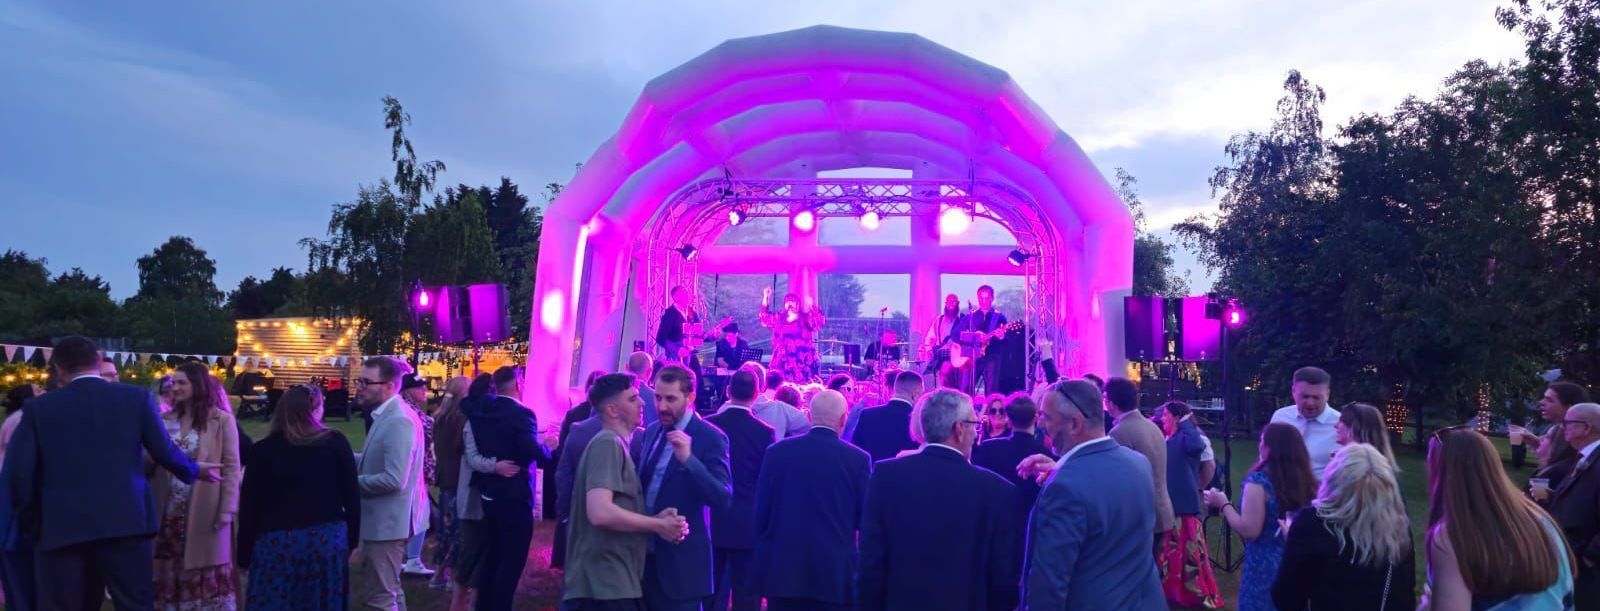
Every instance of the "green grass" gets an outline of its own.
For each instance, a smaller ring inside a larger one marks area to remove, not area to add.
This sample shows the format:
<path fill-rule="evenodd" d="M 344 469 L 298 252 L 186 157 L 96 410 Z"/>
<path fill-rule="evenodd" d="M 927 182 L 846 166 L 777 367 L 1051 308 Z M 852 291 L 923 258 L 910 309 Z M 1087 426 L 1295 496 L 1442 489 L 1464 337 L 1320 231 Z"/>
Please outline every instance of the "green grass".
<path fill-rule="evenodd" d="M 1427 489 L 1425 453 L 1414 448 L 1408 438 L 1402 446 L 1394 448 L 1400 471 L 1400 485 L 1411 522 L 1413 542 L 1421 548 L 1427 516 L 1429 498 Z M 1228 491 L 1231 499 L 1238 499 L 1238 488 L 1249 468 L 1258 458 L 1257 440 L 1253 438 L 1239 438 L 1232 441 L 1233 461 L 1231 471 L 1234 490 Z M 1511 468 L 1509 447 L 1504 438 L 1491 438 L 1502 457 L 1507 473 L 1518 487 L 1524 486 L 1535 467 L 1532 453 L 1522 471 Z M 1231 604 L 1237 600 L 1239 573 L 1216 570 L 1215 575 L 1225 600 Z M 1209 550 L 1214 558 L 1220 560 L 1225 550 L 1222 544 L 1222 519 L 1214 518 L 1207 522 Z M 1418 593 L 1426 580 L 1424 554 L 1418 552 L 1416 570 Z M 1212 437 L 1214 448 L 1219 463 L 1223 456 L 1223 442 L 1219 437 Z M 1242 552 L 1242 541 L 1234 534 L 1232 552 L 1236 559 Z"/>

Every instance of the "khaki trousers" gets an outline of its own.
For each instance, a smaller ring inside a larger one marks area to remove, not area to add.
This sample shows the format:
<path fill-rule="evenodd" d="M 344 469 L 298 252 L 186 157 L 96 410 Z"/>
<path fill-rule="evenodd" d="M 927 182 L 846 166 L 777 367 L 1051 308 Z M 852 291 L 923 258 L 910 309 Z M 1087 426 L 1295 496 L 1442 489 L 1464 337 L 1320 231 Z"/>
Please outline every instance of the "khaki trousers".
<path fill-rule="evenodd" d="M 362 553 L 356 568 L 357 577 L 355 585 L 353 607 L 389 611 L 406 611 L 406 605 L 401 583 L 401 574 L 407 540 L 401 539 L 392 541 L 365 541 L 361 543 Z"/>

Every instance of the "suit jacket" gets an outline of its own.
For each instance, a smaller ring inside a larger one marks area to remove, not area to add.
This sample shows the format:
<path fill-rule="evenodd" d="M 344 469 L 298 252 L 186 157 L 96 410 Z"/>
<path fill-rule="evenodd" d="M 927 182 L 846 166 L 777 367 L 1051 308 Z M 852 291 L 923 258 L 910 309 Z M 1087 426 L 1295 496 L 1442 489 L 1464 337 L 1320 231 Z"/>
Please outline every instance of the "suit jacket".
<path fill-rule="evenodd" d="M 1038 454 L 1050 455 L 1049 451 L 1032 433 L 1020 434 L 1013 432 L 1004 437 L 995 438 L 982 443 L 973 448 L 972 459 L 973 464 L 1000 475 L 1017 488 L 1026 509 L 1030 509 L 1039 493 L 1040 487 L 1036 481 L 1018 476 L 1016 467 L 1027 457 Z"/>
<path fill-rule="evenodd" d="M 965 611 L 1010 610 L 1017 605 L 1021 555 L 1019 528 L 1023 520 L 1017 489 L 996 474 L 969 464 L 964 456 L 949 447 L 930 445 L 918 453 L 877 463 L 870 478 L 860 539 L 861 553 L 857 608 L 861 611 L 893 610 L 926 611 L 945 609 Z M 1142 539 L 1148 557 L 1151 542 L 1146 536 Z"/>
<path fill-rule="evenodd" d="M 1572 471 L 1552 493 L 1549 508 L 1552 515 L 1565 533 L 1575 555 L 1593 562 L 1600 562 L 1600 469 L 1593 464 L 1600 460 L 1600 449 L 1596 449 L 1588 459 L 1580 460 Z"/>
<path fill-rule="evenodd" d="M 754 510 L 757 483 L 765 454 L 776 439 L 773 428 L 754 416 L 751 410 L 729 405 L 717 414 L 706 417 L 706 421 L 715 426 L 727 436 L 729 447 L 729 463 L 731 476 L 732 498 L 730 505 L 725 509 L 711 508 L 713 545 L 717 548 L 740 549 L 752 549 L 755 541 Z"/>
<path fill-rule="evenodd" d="M 550 451 L 536 439 L 538 428 L 535 413 L 510 397 L 496 396 L 485 400 L 465 401 L 461 406 L 474 430 L 475 443 L 480 454 L 515 463 L 522 467 L 516 475 L 505 477 L 492 473 L 472 473 L 473 483 L 483 496 L 494 500 L 525 501 L 533 498 L 532 464 L 545 465 L 550 461 Z"/>
<path fill-rule="evenodd" d="M 199 434 L 199 452 L 193 457 L 197 462 L 222 464 L 222 481 L 217 483 L 201 481 L 193 484 L 186 525 L 184 569 L 194 569 L 229 564 L 233 561 L 231 529 L 220 531 L 213 526 L 219 518 L 234 519 L 239 511 L 242 457 L 236 421 L 232 414 L 214 409 L 208 419 L 206 430 Z M 152 490 L 157 503 L 158 519 L 164 519 L 166 505 L 171 493 L 171 478 L 162 473 L 153 473 L 151 479 Z M 181 430 L 176 417 L 171 412 L 162 418 L 170 433 Z"/>
<path fill-rule="evenodd" d="M 711 508 L 727 508 L 731 502 L 728 439 L 722 432 L 689 410 L 684 416 L 690 419 L 683 431 L 692 439 L 689 459 L 681 463 L 671 456 L 671 444 L 664 444 L 660 450 L 668 454 L 664 472 L 650 476 L 661 478 L 657 498 L 646 509 L 646 514 L 653 515 L 671 506 L 688 521 L 689 535 L 678 544 L 652 544 L 661 591 L 672 600 L 704 599 L 713 593 L 712 544 L 709 522 Z M 631 456 L 638 456 L 642 487 L 651 479 L 646 477 L 657 465 L 648 463 L 648 452 L 663 436 L 661 423 L 657 422 L 633 438 Z"/>
<path fill-rule="evenodd" d="M 1167 466 L 1166 470 L 1167 488 L 1171 506 L 1176 516 L 1197 515 L 1201 514 L 1200 484 L 1197 480 L 1201 454 L 1205 447 L 1205 440 L 1192 419 L 1180 422 L 1177 430 L 1170 438 L 1166 439 L 1167 457 Z"/>
<path fill-rule="evenodd" d="M 1167 488 L 1167 470 L 1168 458 L 1166 440 L 1159 426 L 1144 416 L 1141 412 L 1135 410 L 1124 415 L 1110 430 L 1109 436 L 1118 443 L 1143 455 L 1151 466 L 1156 517 L 1155 532 L 1166 532 L 1172 529 L 1175 519 L 1172 503 Z"/>
<path fill-rule="evenodd" d="M 896 398 L 883 405 L 872 407 L 862 410 L 862 414 L 850 441 L 867 452 L 875 462 L 895 457 L 900 451 L 917 448 L 917 443 L 910 437 L 910 420 L 913 407 L 911 403 Z"/>
<path fill-rule="evenodd" d="M 572 490 L 575 481 L 576 469 L 584 451 L 590 442 L 603 429 L 603 424 L 598 415 L 592 415 L 571 425 L 560 447 L 560 455 L 557 461 L 556 475 L 557 514 L 560 521 L 570 518 L 571 504 L 573 499 Z"/>
<path fill-rule="evenodd" d="M 159 406 L 148 389 L 86 377 L 71 381 L 63 388 L 25 402 L 21 420 L 6 452 L 3 478 L 9 483 L 13 507 L 23 529 L 37 534 L 36 549 L 47 551 L 85 542 L 124 537 L 153 535 L 158 527 L 157 509 L 143 467 L 145 454 L 186 483 L 194 482 L 198 466 L 172 443 L 159 416 Z"/>
<path fill-rule="evenodd" d="M 807 598 L 847 607 L 856 601 L 855 576 L 858 568 L 857 535 L 864 511 L 872 464 L 869 454 L 841 440 L 836 432 L 825 427 L 813 427 L 807 434 L 776 442 L 765 454 L 756 493 L 754 519 L 756 538 L 748 574 L 758 593 L 768 598 Z"/>
<path fill-rule="evenodd" d="M 1155 522 L 1152 480 L 1148 461 L 1137 452 L 1104 438 L 1078 448 L 1047 481 L 1030 517 L 1023 578 L 1023 609 L 1076 610 L 1162 611 L 1167 608 L 1151 549 L 1151 536 Z"/>
<path fill-rule="evenodd" d="M 641 381 L 636 385 L 639 393 L 643 411 L 642 418 L 642 425 L 646 427 L 657 423 L 659 416 L 656 409 L 656 401 L 655 394 L 652 388 Z"/>
<path fill-rule="evenodd" d="M 365 541 L 390 541 L 406 539 L 429 526 L 429 502 L 423 482 L 424 446 L 422 425 L 415 412 L 396 395 L 382 407 L 383 413 L 375 417 L 373 426 L 365 441 L 358 468 L 358 484 L 362 494 L 361 508 L 362 514 L 360 540 Z"/>

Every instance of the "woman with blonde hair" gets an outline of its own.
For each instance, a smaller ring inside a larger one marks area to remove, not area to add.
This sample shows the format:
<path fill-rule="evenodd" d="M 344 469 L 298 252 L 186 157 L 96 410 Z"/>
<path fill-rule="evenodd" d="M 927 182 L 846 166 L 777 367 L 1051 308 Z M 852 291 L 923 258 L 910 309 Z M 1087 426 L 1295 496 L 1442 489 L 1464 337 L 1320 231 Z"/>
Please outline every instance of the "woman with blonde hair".
<path fill-rule="evenodd" d="M 1465 427 L 1439 430 L 1430 442 L 1427 460 L 1430 497 L 1427 536 L 1427 580 L 1420 609 L 1453 611 L 1475 609 L 1561 609 L 1574 591 L 1574 561 L 1563 536 L 1551 516 L 1516 489 L 1503 470 L 1498 452 L 1486 437 Z"/>
<path fill-rule="evenodd" d="M 1272 600 L 1279 609 L 1367 609 L 1396 611 L 1415 608 L 1415 556 L 1406 514 L 1393 465 L 1379 450 L 1366 443 L 1352 443 L 1340 449 L 1326 468 L 1317 497 L 1292 520 L 1279 572 L 1272 586 Z"/>
<path fill-rule="evenodd" d="M 1354 402 L 1339 408 L 1340 417 L 1335 426 L 1336 438 L 1337 443 L 1342 446 L 1352 443 L 1363 443 L 1371 445 L 1382 453 L 1398 471 L 1398 464 L 1392 451 L 1388 433 L 1385 427 L 1382 412 L 1374 406 L 1366 403 Z"/>
<path fill-rule="evenodd" d="M 220 387 L 205 364 L 192 361 L 181 365 L 172 373 L 174 406 L 162 419 L 173 442 L 198 463 L 221 463 L 221 482 L 196 481 L 192 486 L 167 473 L 155 474 L 151 479 L 159 520 L 154 545 L 155 602 L 158 609 L 204 610 L 237 608 L 233 570 L 232 526 L 239 507 L 240 461 L 238 430 L 226 395 L 218 395 Z"/>

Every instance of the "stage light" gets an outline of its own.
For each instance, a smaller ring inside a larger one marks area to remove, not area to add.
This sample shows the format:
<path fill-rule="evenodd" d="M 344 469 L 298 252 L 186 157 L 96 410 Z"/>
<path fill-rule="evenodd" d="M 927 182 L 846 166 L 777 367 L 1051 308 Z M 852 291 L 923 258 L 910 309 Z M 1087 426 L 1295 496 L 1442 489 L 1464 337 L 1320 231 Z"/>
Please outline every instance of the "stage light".
<path fill-rule="evenodd" d="M 427 290 L 419 288 L 416 294 L 416 305 L 419 310 L 431 308 L 432 303 L 432 298 Z"/>
<path fill-rule="evenodd" d="M 968 211 L 959 207 L 948 207 L 940 214 L 939 223 L 940 234 L 947 236 L 961 234 L 971 227 L 972 217 Z"/>
<path fill-rule="evenodd" d="M 1231 308 L 1227 311 L 1226 318 L 1227 324 L 1234 327 L 1238 327 L 1243 325 L 1246 317 L 1244 311 L 1235 304 L 1229 307 Z"/>
<path fill-rule="evenodd" d="M 673 250 L 681 255 L 686 260 L 693 260 L 697 254 L 697 250 L 694 246 L 686 244 Z"/>
<path fill-rule="evenodd" d="M 1027 253 L 1019 249 L 1015 249 L 1008 254 L 1007 259 L 1013 266 L 1021 266 L 1029 259 L 1034 258 L 1033 254 Z"/>
<path fill-rule="evenodd" d="M 733 209 L 728 212 L 728 218 L 730 226 L 739 226 L 745 219 L 745 215 L 740 209 Z"/>
<path fill-rule="evenodd" d="M 881 226 L 881 217 L 878 212 L 869 210 L 862 214 L 860 218 L 860 223 L 863 228 L 869 231 L 875 231 Z"/>
<path fill-rule="evenodd" d="M 794 228 L 802 232 L 810 232 L 816 227 L 816 218 L 813 211 L 807 209 L 799 212 L 793 216 L 792 221 Z"/>

